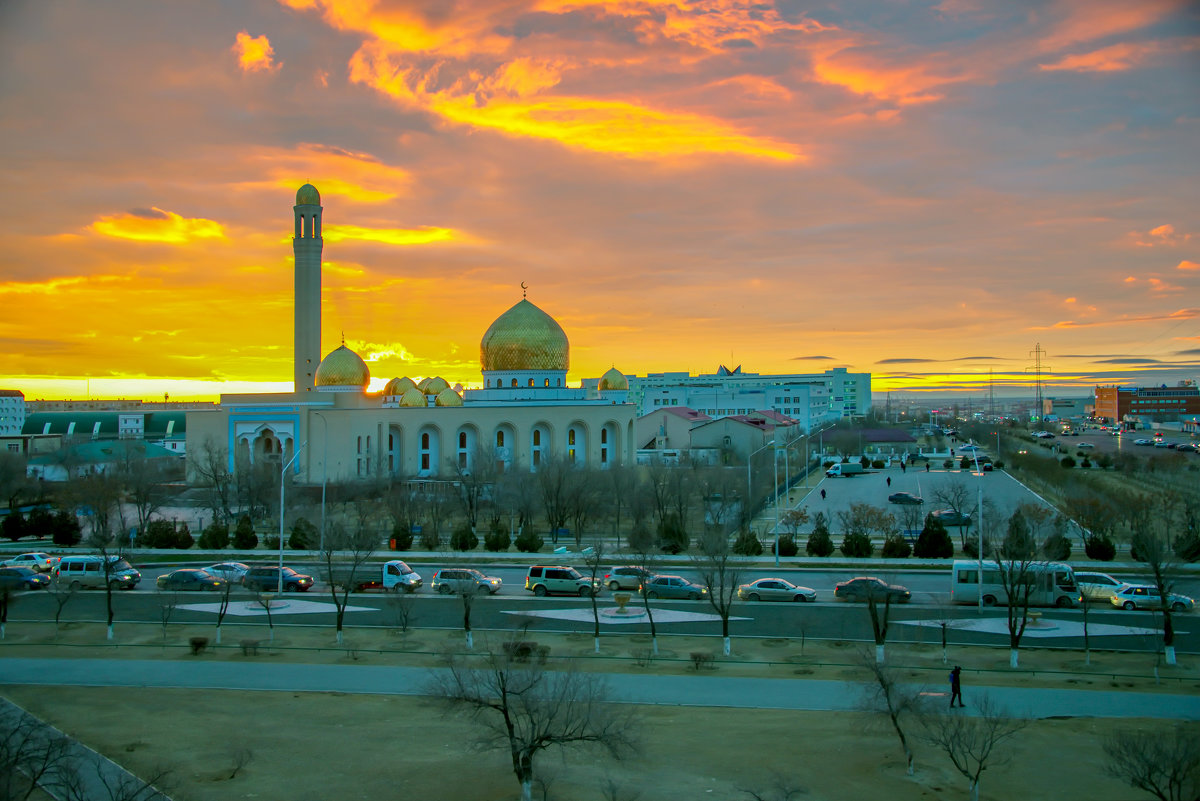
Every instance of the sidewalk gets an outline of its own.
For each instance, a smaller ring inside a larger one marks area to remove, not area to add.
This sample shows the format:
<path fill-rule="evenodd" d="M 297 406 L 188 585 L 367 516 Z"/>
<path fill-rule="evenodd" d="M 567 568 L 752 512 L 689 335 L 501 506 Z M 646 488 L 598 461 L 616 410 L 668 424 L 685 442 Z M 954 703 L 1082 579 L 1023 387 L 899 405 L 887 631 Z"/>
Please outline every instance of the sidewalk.
<path fill-rule="evenodd" d="M 301 664 L 266 664 L 189 661 L 12 658 L 0 661 L 0 685 L 98 686 L 306 692 L 332 692 L 393 695 L 423 695 L 431 673 L 424 668 Z M 652 676 L 604 673 L 616 699 L 621 703 L 826 711 L 845 711 L 857 708 L 866 685 L 848 682 L 708 676 Z M 970 684 L 969 679 L 963 682 L 967 714 L 971 714 L 971 696 L 985 692 L 1012 715 L 1036 718 L 1067 717 L 1125 718 L 1138 717 L 1200 721 L 1200 697 L 1149 693 L 988 687 Z M 947 686 L 937 685 L 928 690 L 936 701 L 946 694 Z"/>

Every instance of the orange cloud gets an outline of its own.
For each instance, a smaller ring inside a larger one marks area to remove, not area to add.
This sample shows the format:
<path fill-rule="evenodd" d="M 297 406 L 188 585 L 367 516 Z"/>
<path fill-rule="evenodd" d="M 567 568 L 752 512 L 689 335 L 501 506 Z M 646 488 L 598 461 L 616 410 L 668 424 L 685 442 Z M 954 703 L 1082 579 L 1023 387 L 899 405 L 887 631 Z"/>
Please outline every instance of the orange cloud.
<path fill-rule="evenodd" d="M 106 276 L 75 276 L 51 279 L 39 282 L 8 282 L 0 283 L 0 294 L 23 295 L 46 294 L 56 294 L 74 287 L 79 287 L 89 284 L 109 283 L 133 280 L 128 277 L 122 276 L 104 275 Z"/>
<path fill-rule="evenodd" d="M 345 240 L 355 240 L 377 242 L 396 245 L 414 245 L 453 241 L 464 241 L 468 239 L 465 235 L 452 229 L 436 227 L 426 227 L 418 229 L 391 229 L 371 228 L 349 225 L 326 225 L 323 230 L 323 238 L 330 242 L 337 242 Z"/>
<path fill-rule="evenodd" d="M 224 229 L 218 222 L 201 218 L 185 218 L 175 213 L 154 207 L 150 210 L 101 217 L 87 227 L 93 232 L 110 237 L 145 242 L 183 244 L 202 239 L 226 239 Z"/>
<path fill-rule="evenodd" d="M 1032 326 L 1029 330 L 1068 329 L 1119 325 L 1131 323 L 1182 320 L 1187 320 L 1200 318 L 1200 308 L 1185 308 L 1163 315 L 1126 316 L 1097 322 L 1061 321 L 1049 326 Z"/>
<path fill-rule="evenodd" d="M 239 67 L 245 72 L 257 72 L 264 71 L 269 72 L 277 70 L 281 65 L 274 62 L 274 51 L 266 35 L 252 37 L 244 30 L 237 34 L 235 43 L 231 48 L 238 58 Z"/>
<path fill-rule="evenodd" d="M 559 96 L 538 99 L 499 97 L 484 98 L 479 92 L 449 89 L 432 92 L 426 88 L 430 76 L 394 64 L 391 57 L 379 47 L 363 46 L 351 60 L 350 80 L 367 84 L 400 100 L 426 108 L 452 122 L 500 131 L 510 135 L 554 140 L 568 147 L 640 158 L 655 158 L 721 153 L 784 161 L 796 160 L 801 156 L 789 145 L 745 134 L 718 120 L 689 112 L 666 112 L 623 101 Z M 502 71 L 501 83 L 508 91 L 523 86 L 545 86 L 552 75 L 547 70 L 537 71 L 527 64 L 511 74 Z M 483 90 L 492 84 L 482 80 L 475 89 Z"/>
<path fill-rule="evenodd" d="M 1051 64 L 1042 64 L 1038 67 L 1043 71 L 1106 72 L 1129 70 L 1138 66 L 1155 56 L 1172 52 L 1196 49 L 1200 44 L 1200 39 L 1191 39 L 1178 42 L 1168 43 L 1161 42 L 1119 43 L 1086 53 L 1068 55 Z"/>
<path fill-rule="evenodd" d="M 250 189 L 273 187 L 294 190 L 303 183 L 310 182 L 317 186 L 323 196 L 344 198 L 363 203 L 381 203 L 392 199 L 408 188 L 412 177 L 405 169 L 385 164 L 372 154 L 312 143 L 302 143 L 294 149 L 260 148 L 253 153 L 250 160 L 255 165 L 266 165 L 263 169 L 268 179 L 238 183 L 237 188 Z"/>
<path fill-rule="evenodd" d="M 1128 237 L 1132 239 L 1135 246 L 1146 247 L 1166 246 L 1173 247 L 1191 240 L 1194 235 L 1190 233 L 1178 233 L 1172 224 L 1162 224 L 1144 233 L 1137 231 L 1129 232 Z"/>
<path fill-rule="evenodd" d="M 826 55 L 816 54 L 813 61 L 814 76 L 821 82 L 842 87 L 856 94 L 870 96 L 904 105 L 932 102 L 942 99 L 944 95 L 938 89 L 946 85 L 969 80 L 970 76 L 964 73 L 950 74 L 950 69 L 931 63 L 910 63 L 903 65 L 883 63 L 880 59 L 859 51 L 853 53 L 843 50 Z"/>
<path fill-rule="evenodd" d="M 1179 286 L 1169 284 L 1157 278 L 1151 277 L 1146 280 L 1150 285 L 1151 291 L 1158 293 L 1178 292 L 1184 289 Z"/>
<path fill-rule="evenodd" d="M 1200 270 L 1200 263 L 1195 262 L 1188 260 L 1182 260 L 1177 266 L 1177 270 L 1192 271 Z"/>
<path fill-rule="evenodd" d="M 1065 12 L 1063 18 L 1055 25 L 1052 33 L 1040 40 L 1038 44 L 1042 52 L 1052 52 L 1074 44 L 1091 41 L 1144 28 L 1185 7 L 1187 0 L 1138 0 L 1134 3 L 1127 0 L 1079 0 L 1065 2 L 1061 1 L 1050 11 L 1061 10 Z"/>

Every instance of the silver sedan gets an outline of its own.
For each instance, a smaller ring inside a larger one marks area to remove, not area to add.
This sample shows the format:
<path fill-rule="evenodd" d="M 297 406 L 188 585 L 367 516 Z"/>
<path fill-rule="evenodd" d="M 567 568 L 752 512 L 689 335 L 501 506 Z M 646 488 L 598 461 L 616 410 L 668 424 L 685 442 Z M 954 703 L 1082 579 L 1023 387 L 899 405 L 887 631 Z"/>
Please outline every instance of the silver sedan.
<path fill-rule="evenodd" d="M 784 579 L 771 577 L 759 579 L 748 584 L 739 586 L 738 591 L 738 598 L 747 601 L 772 601 L 811 602 L 816 600 L 816 591 L 810 588 L 796 585 Z"/>

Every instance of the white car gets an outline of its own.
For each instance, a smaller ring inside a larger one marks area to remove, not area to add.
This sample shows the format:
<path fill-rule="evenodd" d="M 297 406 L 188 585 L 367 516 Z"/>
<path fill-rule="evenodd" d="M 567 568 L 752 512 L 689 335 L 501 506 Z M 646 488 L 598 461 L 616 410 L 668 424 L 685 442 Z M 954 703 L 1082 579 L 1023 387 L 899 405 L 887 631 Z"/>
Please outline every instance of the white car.
<path fill-rule="evenodd" d="M 1077 448 L 1084 449 L 1093 449 L 1095 446 L 1095 444 L 1090 442 L 1081 442 L 1077 444 Z"/>
<path fill-rule="evenodd" d="M 979 446 L 971 444 L 967 444 L 969 445 L 964 445 L 959 448 L 960 452 L 965 453 L 972 453 L 980 450 Z"/>
<path fill-rule="evenodd" d="M 1147 585 L 1127 585 L 1114 592 L 1111 597 L 1112 605 L 1126 610 L 1145 609 L 1157 610 L 1162 608 L 1161 597 L 1156 587 Z M 1194 606 L 1194 602 L 1191 598 L 1170 592 L 1169 597 L 1170 607 L 1173 612 L 1180 613 L 1190 611 Z"/>
<path fill-rule="evenodd" d="M 238 562 L 226 562 L 210 566 L 202 569 L 217 577 L 224 579 L 229 582 L 236 584 L 240 583 L 249 569 L 248 565 Z"/>
<path fill-rule="evenodd" d="M 25 567 L 40 572 L 50 572 L 55 564 L 59 563 L 59 558 L 40 552 L 23 553 L 0 563 L 0 566 L 11 567 Z"/>
<path fill-rule="evenodd" d="M 1145 438 L 1139 438 L 1134 440 L 1134 445 L 1144 446 L 1148 446 L 1153 445 L 1153 441 L 1149 439 Z"/>
<path fill-rule="evenodd" d="M 1096 572 L 1086 572 L 1076 571 L 1075 576 L 1077 584 L 1082 595 L 1092 601 L 1098 601 L 1109 600 L 1115 592 L 1127 586 L 1126 582 L 1121 581 L 1108 574 Z"/>

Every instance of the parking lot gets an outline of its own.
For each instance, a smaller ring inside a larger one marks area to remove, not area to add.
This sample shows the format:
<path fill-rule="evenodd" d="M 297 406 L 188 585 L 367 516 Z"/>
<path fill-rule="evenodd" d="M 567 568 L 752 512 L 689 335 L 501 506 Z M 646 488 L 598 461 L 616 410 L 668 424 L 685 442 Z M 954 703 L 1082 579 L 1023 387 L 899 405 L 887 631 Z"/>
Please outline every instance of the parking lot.
<path fill-rule="evenodd" d="M 830 519 L 830 527 L 835 536 L 840 533 L 836 513 L 849 510 L 852 503 L 865 503 L 884 508 L 900 517 L 902 507 L 888 502 L 891 493 L 908 492 L 925 500 L 919 507 L 924 514 L 947 507 L 935 500 L 935 493 L 956 483 L 966 486 L 970 497 L 965 510 L 975 515 L 978 504 L 978 491 L 982 486 L 983 496 L 1006 516 L 1023 503 L 1049 506 L 1038 496 L 1003 471 L 988 471 L 979 476 L 970 471 L 948 470 L 932 467 L 927 473 L 923 462 L 904 471 L 897 467 L 874 470 L 848 477 L 823 478 L 806 492 L 803 487 L 795 488 L 790 492 L 792 508 L 807 508 L 810 517 L 821 511 Z M 768 508 L 762 518 L 769 526 L 774 513 Z"/>

